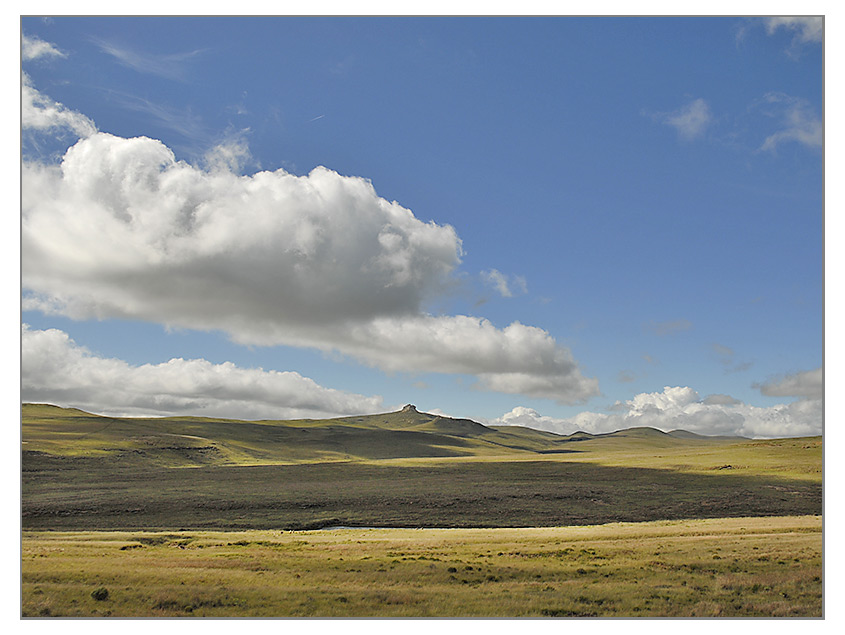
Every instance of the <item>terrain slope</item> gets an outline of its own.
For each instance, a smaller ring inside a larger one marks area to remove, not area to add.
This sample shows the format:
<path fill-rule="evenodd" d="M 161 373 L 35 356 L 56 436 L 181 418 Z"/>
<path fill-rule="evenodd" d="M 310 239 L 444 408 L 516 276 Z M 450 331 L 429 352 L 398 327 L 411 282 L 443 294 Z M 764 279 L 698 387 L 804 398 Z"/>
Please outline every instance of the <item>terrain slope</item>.
<path fill-rule="evenodd" d="M 769 440 L 703 437 L 680 431 L 666 433 L 648 428 L 635 428 L 604 435 L 577 434 L 565 436 L 519 427 L 490 427 L 471 421 L 418 412 L 412 405 L 393 413 L 322 420 L 248 421 L 187 417 L 161 418 L 115 418 L 41 404 L 22 405 L 22 521 L 25 529 L 315 528 L 335 525 L 459 527 L 504 527 L 594 524 L 607 522 L 821 513 L 821 437 Z"/>

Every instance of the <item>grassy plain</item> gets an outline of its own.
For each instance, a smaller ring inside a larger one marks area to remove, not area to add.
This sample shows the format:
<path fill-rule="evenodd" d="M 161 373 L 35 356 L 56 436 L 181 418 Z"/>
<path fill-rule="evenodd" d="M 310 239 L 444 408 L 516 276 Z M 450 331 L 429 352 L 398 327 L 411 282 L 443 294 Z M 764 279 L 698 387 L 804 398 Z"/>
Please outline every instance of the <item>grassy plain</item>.
<path fill-rule="evenodd" d="M 821 514 L 821 484 L 798 479 L 732 473 L 729 469 L 699 474 L 643 468 L 616 467 L 559 460 L 459 462 L 430 461 L 413 465 L 345 463 L 177 468 L 87 458 L 57 459 L 42 457 L 37 461 L 24 461 L 22 520 L 24 529 L 305 529 L 336 525 L 395 527 L 500 527 L 577 525 L 669 519 Z"/>
<path fill-rule="evenodd" d="M 353 529 L 294 532 L 273 531 L 109 532 L 23 532 L 23 616 L 474 616 L 478 617 L 701 616 L 822 616 L 822 548 L 821 517 L 807 516 L 619 523 L 585 527 L 502 529 Z"/>
<path fill-rule="evenodd" d="M 470 421 L 446 419 L 414 411 L 322 421 L 250 422 L 185 418 L 161 419 L 116 419 L 42 405 L 23 406 L 22 519 L 24 529 L 304 529 L 335 525 L 398 527 L 492 527 L 553 526 L 667 519 L 821 514 L 821 438 L 762 441 L 678 437 L 650 429 L 631 429 L 608 435 L 564 437 L 522 428 L 491 429 Z"/>
<path fill-rule="evenodd" d="M 22 614 L 26 616 L 539 616 L 820 616 L 822 612 L 822 438 L 759 440 L 705 437 L 637 428 L 604 435 L 557 435 L 524 428 L 498 428 L 411 411 L 319 421 L 241 421 L 197 418 L 129 419 L 102 417 L 75 410 L 24 404 L 22 432 Z"/>

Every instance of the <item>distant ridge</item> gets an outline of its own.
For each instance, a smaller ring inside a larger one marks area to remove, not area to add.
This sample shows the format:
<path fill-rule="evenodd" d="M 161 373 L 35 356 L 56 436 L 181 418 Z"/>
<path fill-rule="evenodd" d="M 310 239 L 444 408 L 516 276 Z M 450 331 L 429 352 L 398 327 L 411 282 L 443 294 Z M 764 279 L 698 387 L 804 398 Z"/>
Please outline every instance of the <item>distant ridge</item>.
<path fill-rule="evenodd" d="M 394 412 L 327 419 L 273 420 L 249 421 L 230 419 L 184 416 L 170 417 L 114 417 L 91 414 L 78 409 L 45 404 L 22 404 L 23 451 L 66 456 L 113 456 L 125 461 L 153 461 L 160 465 L 177 466 L 280 464 L 394 459 L 482 457 L 523 458 L 608 451 L 627 447 L 663 449 L 691 444 L 723 443 L 743 440 L 738 437 L 708 437 L 680 430 L 667 433 L 649 427 L 637 427 L 608 433 L 594 434 L 581 431 L 565 435 L 519 426 L 487 426 L 469 419 L 459 419 L 420 411 L 411 403 Z"/>
<path fill-rule="evenodd" d="M 478 434 L 523 430 L 540 435 L 570 441 L 596 439 L 615 436 L 636 437 L 668 437 L 687 440 L 747 440 L 747 437 L 735 435 L 705 435 L 681 429 L 665 432 L 655 428 L 644 426 L 627 428 L 605 433 L 592 433 L 584 431 L 577 431 L 568 435 L 524 426 L 500 425 L 485 425 L 469 419 L 460 419 L 419 411 L 414 404 L 406 404 L 398 411 L 377 414 L 335 417 L 327 419 L 261 420 L 242 420 L 231 418 L 208 417 L 185 415 L 116 417 L 91 413 L 75 407 L 66 407 L 45 403 L 22 403 L 22 411 L 25 415 L 37 408 L 42 414 L 51 413 L 57 415 L 114 419 L 130 421 L 211 421 L 247 424 L 251 423 L 324 422 L 346 423 L 352 425 L 370 425 L 383 429 L 406 429 L 410 427 L 426 427 L 443 431 L 451 427 L 453 431 L 474 430 Z"/>

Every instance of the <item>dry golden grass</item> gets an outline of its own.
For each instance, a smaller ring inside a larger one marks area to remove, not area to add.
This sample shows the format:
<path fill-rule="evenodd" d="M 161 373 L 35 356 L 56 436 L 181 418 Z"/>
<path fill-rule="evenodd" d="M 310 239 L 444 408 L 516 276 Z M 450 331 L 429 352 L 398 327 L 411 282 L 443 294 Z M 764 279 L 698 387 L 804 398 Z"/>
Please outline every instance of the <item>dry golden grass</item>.
<path fill-rule="evenodd" d="M 23 532 L 23 616 L 481 616 L 822 616 L 822 547 L 821 516 L 620 523 L 586 527 L 510 529 L 350 529 L 295 532 L 265 531 L 223 532 Z"/>

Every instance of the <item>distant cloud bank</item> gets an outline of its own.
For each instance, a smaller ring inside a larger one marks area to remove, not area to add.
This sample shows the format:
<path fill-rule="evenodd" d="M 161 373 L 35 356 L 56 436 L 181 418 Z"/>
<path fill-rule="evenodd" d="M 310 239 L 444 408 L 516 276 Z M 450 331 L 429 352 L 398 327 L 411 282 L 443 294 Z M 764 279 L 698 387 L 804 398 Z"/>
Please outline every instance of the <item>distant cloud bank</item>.
<path fill-rule="evenodd" d="M 51 403 L 113 416 L 190 415 L 243 419 L 323 418 L 382 412 L 386 409 L 381 396 L 366 396 L 324 387 L 298 373 L 241 368 L 231 363 L 214 364 L 206 360 L 175 358 L 163 363 L 133 366 L 120 359 L 101 357 L 76 344 L 65 332 L 57 329 L 38 330 L 22 325 L 21 389 L 22 401 Z M 822 369 L 779 377 L 758 387 L 764 395 L 800 397 L 796 402 L 768 407 L 754 407 L 727 395 L 715 394 L 703 399 L 690 387 L 665 387 L 662 392 L 637 394 L 632 400 L 616 403 L 607 413 L 583 412 L 566 420 L 544 416 L 532 408 L 519 406 L 497 419 L 485 422 L 489 425 L 518 425 L 563 434 L 576 432 L 603 433 L 644 425 L 666 431 L 681 429 L 708 435 L 737 435 L 755 438 L 807 436 L 821 434 L 822 406 Z"/>
<path fill-rule="evenodd" d="M 728 395 L 711 395 L 703 399 L 690 387 L 667 387 L 661 392 L 639 394 L 629 401 L 617 402 L 607 413 L 583 412 L 571 418 L 558 419 L 542 415 L 532 408 L 518 406 L 498 419 L 487 422 L 493 425 L 518 425 L 563 434 L 570 434 L 580 430 L 591 433 L 605 433 L 633 427 L 651 427 L 668 432 L 677 429 L 708 435 L 734 435 L 757 438 L 789 437 L 818 435 L 822 432 L 821 369 L 785 377 L 760 389 L 767 395 L 802 397 L 798 401 L 769 407 L 757 407 L 746 404 Z"/>
<path fill-rule="evenodd" d="M 73 407 L 100 414 L 119 416 L 163 415 L 190 415 L 245 419 L 324 418 L 384 411 L 383 399 L 377 396 L 369 397 L 327 388 L 295 372 L 283 372 L 240 368 L 231 363 L 214 364 L 202 359 L 172 359 L 164 363 L 133 366 L 122 360 L 97 356 L 74 342 L 65 332 L 56 329 L 36 330 L 22 325 L 21 400 Z"/>

